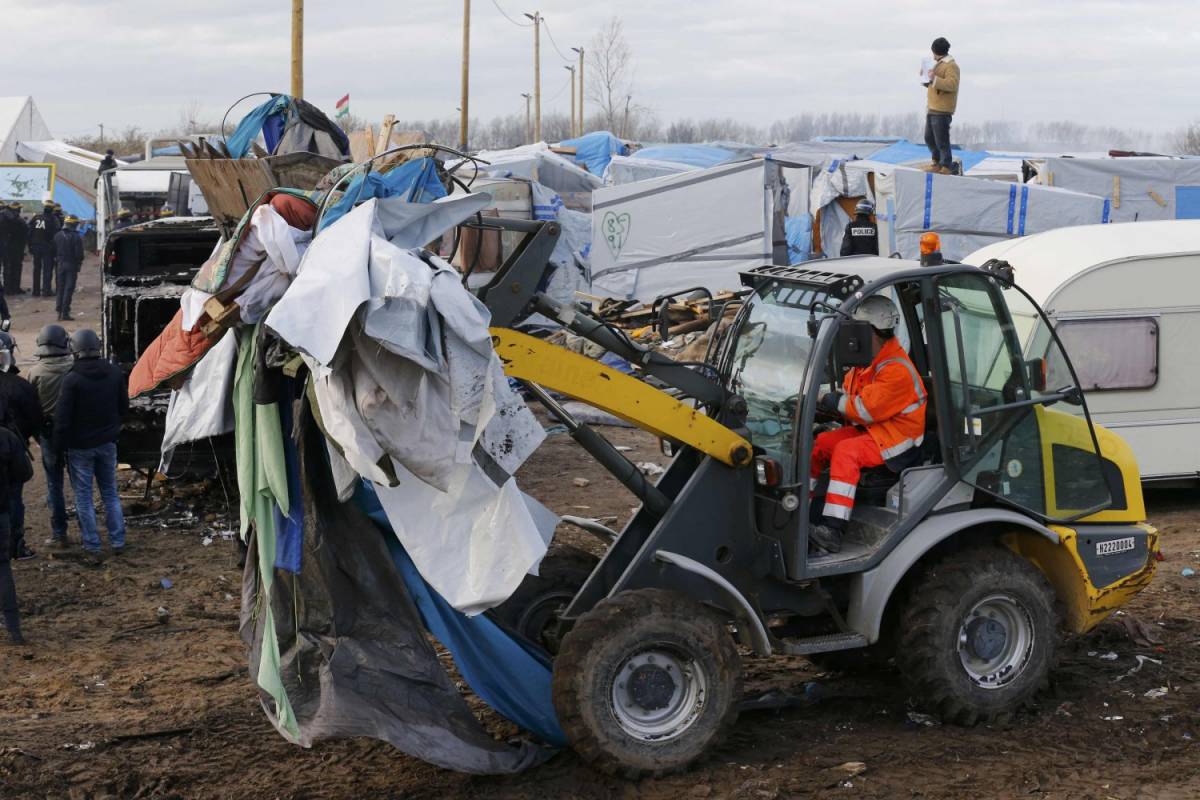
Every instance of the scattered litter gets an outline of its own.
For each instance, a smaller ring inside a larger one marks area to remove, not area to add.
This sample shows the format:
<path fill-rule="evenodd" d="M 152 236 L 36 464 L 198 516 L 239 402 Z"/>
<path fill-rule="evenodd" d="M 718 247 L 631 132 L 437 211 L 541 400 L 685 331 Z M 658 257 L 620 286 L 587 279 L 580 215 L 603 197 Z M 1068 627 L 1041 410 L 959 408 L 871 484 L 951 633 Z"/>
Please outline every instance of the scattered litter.
<path fill-rule="evenodd" d="M 1073 705 L 1069 701 L 1063 703 L 1059 705 L 1055 711 L 1056 715 L 1069 717 L 1073 716 L 1068 709 Z"/>
<path fill-rule="evenodd" d="M 73 751 L 84 751 L 94 749 L 96 746 L 95 742 L 89 741 L 78 743 L 66 743 L 62 745 L 62 749 Z"/>
<path fill-rule="evenodd" d="M 1111 716 L 1107 716 L 1100 718 L 1104 721 L 1120 721 L 1124 719 L 1124 717 L 1120 715 L 1115 715 Z"/>
<path fill-rule="evenodd" d="M 1114 681 L 1114 683 L 1139 672 L 1146 662 L 1161 666 L 1163 661 L 1142 655 L 1135 655 L 1137 661 L 1136 665 L 1128 671 L 1117 677 Z"/>
<path fill-rule="evenodd" d="M 170 619 L 170 612 L 164 607 L 161 606 L 156 609 L 156 616 L 159 623 L 164 625 L 168 623 Z"/>
<path fill-rule="evenodd" d="M 1184 577 L 1191 577 L 1195 575 L 1195 570 L 1190 567 L 1186 567 L 1181 570 L 1181 575 Z"/>
<path fill-rule="evenodd" d="M 173 582 L 168 578 L 165 577 L 160 580 L 160 586 L 164 589 L 171 589 L 173 586 Z"/>
<path fill-rule="evenodd" d="M 630 446 L 622 445 L 615 445 L 615 449 L 619 452 L 631 452 L 634 448 Z"/>
<path fill-rule="evenodd" d="M 861 774 L 867 770 L 867 766 L 864 762 L 856 761 L 849 761 L 838 766 L 834 769 L 847 773 L 851 778 Z"/>
<path fill-rule="evenodd" d="M 210 536 L 205 536 L 201 541 L 202 546 L 210 546 L 213 542 L 213 538 Z"/>
<path fill-rule="evenodd" d="M 1110 661 L 1116 661 L 1119 657 L 1117 653 L 1111 651 L 1106 653 L 1099 655 L 1099 660 Z"/>
<path fill-rule="evenodd" d="M 556 424 L 544 428 L 546 435 L 556 435 L 567 434 L 569 430 L 566 425 Z"/>
<path fill-rule="evenodd" d="M 939 720 L 931 715 L 917 712 L 908 712 L 907 719 L 912 723 L 920 726 L 929 727 L 938 727 L 942 724 Z"/>
<path fill-rule="evenodd" d="M 1147 625 L 1133 615 L 1126 615 L 1118 621 L 1132 641 L 1142 647 L 1151 647 L 1162 643 L 1163 639 L 1162 633 L 1155 628 Z"/>
<path fill-rule="evenodd" d="M 1169 692 L 1169 688 L 1164 686 L 1148 690 L 1148 691 L 1144 693 L 1144 697 L 1155 699 L 1166 696 Z"/>
<path fill-rule="evenodd" d="M 577 487 L 582 488 L 587 487 L 591 482 L 589 479 L 581 477 L 577 477 L 572 480 L 573 485 Z"/>
<path fill-rule="evenodd" d="M 639 462 L 636 465 L 639 470 L 650 477 L 654 477 L 662 474 L 666 471 L 664 468 L 652 462 Z"/>

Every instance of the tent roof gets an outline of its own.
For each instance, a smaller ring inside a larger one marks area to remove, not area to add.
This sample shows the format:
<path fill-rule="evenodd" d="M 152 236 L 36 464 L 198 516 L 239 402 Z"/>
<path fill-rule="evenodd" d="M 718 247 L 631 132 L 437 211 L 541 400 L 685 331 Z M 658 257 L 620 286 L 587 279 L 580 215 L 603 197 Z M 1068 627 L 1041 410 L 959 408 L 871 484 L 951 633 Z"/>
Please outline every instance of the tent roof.
<path fill-rule="evenodd" d="M 964 262 L 978 265 L 989 259 L 997 258 L 1009 261 L 1015 269 L 1017 283 L 1041 304 L 1063 284 L 1091 267 L 1108 262 L 1143 256 L 1200 253 L 1200 220 L 1161 220 L 1064 227 L 989 245 L 965 257 Z"/>
<path fill-rule="evenodd" d="M 871 160 L 893 164 L 908 164 L 920 162 L 927 163 L 931 160 L 928 148 L 923 144 L 919 145 L 905 140 L 900 140 L 871 154 Z M 962 161 L 964 170 L 969 170 L 988 156 L 987 151 L 972 151 L 953 147 L 953 156 Z"/>
<path fill-rule="evenodd" d="M 103 155 L 85 149 L 73 146 L 61 141 L 52 139 L 39 141 L 23 141 L 18 144 L 17 151 L 20 158 L 33 163 L 46 163 L 48 158 L 65 161 L 97 171 Z M 118 164 L 126 163 L 118 160 Z"/>
<path fill-rule="evenodd" d="M 30 96 L 0 97 L 0 161 L 16 161 L 16 146 L 19 141 L 38 141 L 52 138 L 49 130 Z"/>

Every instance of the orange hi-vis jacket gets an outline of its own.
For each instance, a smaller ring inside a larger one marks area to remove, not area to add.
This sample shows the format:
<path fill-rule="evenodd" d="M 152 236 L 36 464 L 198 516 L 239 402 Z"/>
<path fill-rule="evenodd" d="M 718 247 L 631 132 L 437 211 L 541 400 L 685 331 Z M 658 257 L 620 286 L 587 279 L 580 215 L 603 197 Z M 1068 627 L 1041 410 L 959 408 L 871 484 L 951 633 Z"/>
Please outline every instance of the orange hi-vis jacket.
<path fill-rule="evenodd" d="M 911 465 L 912 451 L 922 444 L 924 436 L 927 393 L 915 366 L 895 337 L 886 342 L 871 364 L 864 368 L 852 368 L 843 379 L 843 394 L 839 401 L 839 412 L 850 422 L 864 427 L 879 447 L 885 463 L 894 468 Z"/>

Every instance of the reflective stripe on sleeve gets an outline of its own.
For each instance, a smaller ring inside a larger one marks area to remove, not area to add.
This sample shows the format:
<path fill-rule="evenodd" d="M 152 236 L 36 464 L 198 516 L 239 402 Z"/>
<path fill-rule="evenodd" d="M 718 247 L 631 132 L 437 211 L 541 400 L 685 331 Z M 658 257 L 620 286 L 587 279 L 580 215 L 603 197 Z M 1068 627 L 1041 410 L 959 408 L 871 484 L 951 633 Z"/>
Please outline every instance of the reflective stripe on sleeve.
<path fill-rule="evenodd" d="M 851 500 L 855 499 L 857 486 L 853 484 L 841 481 L 830 480 L 827 492 L 830 495 L 838 495 Z"/>
<path fill-rule="evenodd" d="M 921 436 L 904 440 L 886 449 L 881 449 L 881 453 L 884 459 L 887 460 L 894 458 L 923 443 L 923 435 Z"/>
<path fill-rule="evenodd" d="M 852 507 L 843 505 L 835 504 L 828 501 L 824 504 L 823 516 L 843 520 L 849 520 L 852 512 Z"/>
<path fill-rule="evenodd" d="M 870 425 L 874 420 L 867 410 L 860 396 L 856 396 L 854 399 L 854 403 L 855 411 L 863 422 Z"/>

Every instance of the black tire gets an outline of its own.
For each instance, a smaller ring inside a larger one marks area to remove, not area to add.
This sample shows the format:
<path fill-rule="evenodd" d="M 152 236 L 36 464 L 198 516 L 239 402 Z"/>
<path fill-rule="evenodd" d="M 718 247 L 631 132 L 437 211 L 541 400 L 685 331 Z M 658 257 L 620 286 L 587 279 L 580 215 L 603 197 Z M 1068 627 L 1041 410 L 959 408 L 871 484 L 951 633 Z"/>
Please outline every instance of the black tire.
<path fill-rule="evenodd" d="M 1056 663 L 1060 633 L 1055 594 L 1039 569 L 1010 551 L 997 546 L 971 548 L 933 564 L 913 588 L 900 617 L 900 642 L 895 659 L 912 695 L 924 709 L 938 714 L 946 721 L 966 726 L 982 723 L 1005 723 L 1048 684 L 1049 675 Z"/>
<path fill-rule="evenodd" d="M 655 589 L 628 591 L 602 601 L 580 619 L 564 639 L 554 666 L 552 701 L 571 747 L 597 770 L 631 779 L 681 772 L 718 743 L 735 724 L 742 692 L 742 666 L 732 638 L 721 620 L 699 604 L 678 593 Z M 656 722 L 650 716 L 664 709 L 665 722 Z"/>
<path fill-rule="evenodd" d="M 574 547 L 565 545 L 552 548 L 543 559 L 537 576 L 527 575 L 513 595 L 491 612 L 504 624 L 523 637 L 553 653 L 558 649 L 557 623 L 562 612 L 587 579 L 599 561 L 597 557 Z"/>

